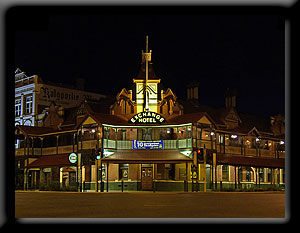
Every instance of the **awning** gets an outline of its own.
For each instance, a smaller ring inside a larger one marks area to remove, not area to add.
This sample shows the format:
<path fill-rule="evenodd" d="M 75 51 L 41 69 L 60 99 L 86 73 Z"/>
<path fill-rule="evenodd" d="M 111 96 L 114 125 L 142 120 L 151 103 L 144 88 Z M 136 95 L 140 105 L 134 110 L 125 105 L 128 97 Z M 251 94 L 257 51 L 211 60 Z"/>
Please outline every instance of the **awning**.
<path fill-rule="evenodd" d="M 59 155 L 50 155 L 39 157 L 38 159 L 31 163 L 27 165 L 27 168 L 43 167 L 58 166 L 76 166 L 76 163 L 75 165 L 69 162 L 69 154 L 63 154 Z"/>
<path fill-rule="evenodd" d="M 177 150 L 156 150 L 152 149 L 152 150 L 143 149 L 141 150 L 119 150 L 114 153 L 106 158 L 102 159 L 102 162 L 124 163 L 181 163 L 190 161 L 194 160 L 181 153 Z"/>
<path fill-rule="evenodd" d="M 260 167 L 279 168 L 285 168 L 285 159 L 268 158 L 264 157 L 259 157 L 241 156 L 231 155 L 219 153 L 217 153 L 217 163 L 220 164 L 224 164 L 240 166 L 245 166 Z"/>

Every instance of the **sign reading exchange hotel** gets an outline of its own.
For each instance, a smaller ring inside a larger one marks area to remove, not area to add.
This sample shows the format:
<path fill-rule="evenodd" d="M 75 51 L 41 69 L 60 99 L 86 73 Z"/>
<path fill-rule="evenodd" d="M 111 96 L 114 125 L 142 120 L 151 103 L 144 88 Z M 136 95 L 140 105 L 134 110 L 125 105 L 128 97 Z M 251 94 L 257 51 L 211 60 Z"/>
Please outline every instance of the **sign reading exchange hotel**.
<path fill-rule="evenodd" d="M 132 147 L 134 149 L 163 149 L 163 140 L 133 140 Z"/>
<path fill-rule="evenodd" d="M 129 121 L 131 123 L 140 123 L 149 124 L 161 123 L 165 122 L 165 118 L 160 115 L 160 114 L 154 112 L 150 112 L 151 111 L 147 112 L 141 112 L 133 116 Z"/>

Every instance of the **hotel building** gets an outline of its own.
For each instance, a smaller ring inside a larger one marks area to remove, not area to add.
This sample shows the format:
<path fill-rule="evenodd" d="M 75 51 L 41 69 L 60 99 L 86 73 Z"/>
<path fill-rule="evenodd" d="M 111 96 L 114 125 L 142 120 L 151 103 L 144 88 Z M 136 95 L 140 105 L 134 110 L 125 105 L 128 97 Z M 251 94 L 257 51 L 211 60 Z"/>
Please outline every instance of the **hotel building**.
<path fill-rule="evenodd" d="M 122 89 L 109 107 L 99 101 L 83 100 L 75 107 L 62 109 L 52 102 L 43 116 L 42 124 L 38 126 L 16 125 L 15 134 L 21 145 L 15 150 L 16 166 L 15 186 L 20 189 L 95 191 L 138 191 L 142 190 L 165 191 L 196 191 L 250 189 L 285 189 L 285 137 L 284 118 L 280 115 L 274 116 L 267 120 L 247 114 L 238 113 L 236 106 L 236 95 L 231 91 L 226 91 L 225 106 L 221 108 L 201 105 L 198 100 L 198 94 L 202 86 L 195 82 L 188 86 L 187 100 L 179 100 L 170 88 L 164 89 L 159 78 L 155 74 L 151 60 L 152 51 L 148 49 L 148 37 L 146 43 L 146 50 L 142 52 L 141 67 L 137 77 L 133 79 L 133 90 Z"/>

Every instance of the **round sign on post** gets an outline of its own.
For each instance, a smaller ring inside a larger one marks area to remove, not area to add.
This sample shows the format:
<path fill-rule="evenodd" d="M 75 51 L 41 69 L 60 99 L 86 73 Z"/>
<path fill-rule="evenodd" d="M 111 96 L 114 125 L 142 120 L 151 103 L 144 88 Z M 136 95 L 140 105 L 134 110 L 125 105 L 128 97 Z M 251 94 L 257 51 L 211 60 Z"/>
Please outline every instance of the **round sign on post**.
<path fill-rule="evenodd" d="M 76 153 L 71 153 L 69 156 L 69 161 L 72 163 L 76 163 L 77 161 L 77 157 Z"/>

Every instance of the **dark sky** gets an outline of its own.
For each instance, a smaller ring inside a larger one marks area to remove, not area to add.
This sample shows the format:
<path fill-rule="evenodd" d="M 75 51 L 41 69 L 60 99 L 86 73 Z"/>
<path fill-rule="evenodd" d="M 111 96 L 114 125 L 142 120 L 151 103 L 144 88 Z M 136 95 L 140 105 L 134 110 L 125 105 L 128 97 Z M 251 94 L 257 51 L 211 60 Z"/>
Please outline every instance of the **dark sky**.
<path fill-rule="evenodd" d="M 29 75 L 36 74 L 49 81 L 74 85 L 76 78 L 81 77 L 85 78 L 87 88 L 96 92 L 115 95 L 123 88 L 131 89 L 132 80 L 138 73 L 141 60 L 141 50 L 145 50 L 145 37 L 149 34 L 149 47 L 152 51 L 152 62 L 157 75 L 161 80 L 165 88 L 171 88 L 180 99 L 186 99 L 186 85 L 192 80 L 198 80 L 200 84 L 200 91 L 199 95 L 200 103 L 220 107 L 225 106 L 224 93 L 227 88 L 236 88 L 237 96 L 237 108 L 239 112 L 245 112 L 267 117 L 279 113 L 284 114 L 285 80 L 285 35 L 283 18 L 275 12 L 250 10 L 240 11 L 221 9 L 204 11 L 198 7 L 186 8 L 116 8 L 92 7 L 94 8 L 79 8 L 36 8 L 15 8 L 10 11 L 7 18 L 15 21 L 10 24 L 10 29 L 14 34 L 14 65 Z"/>

